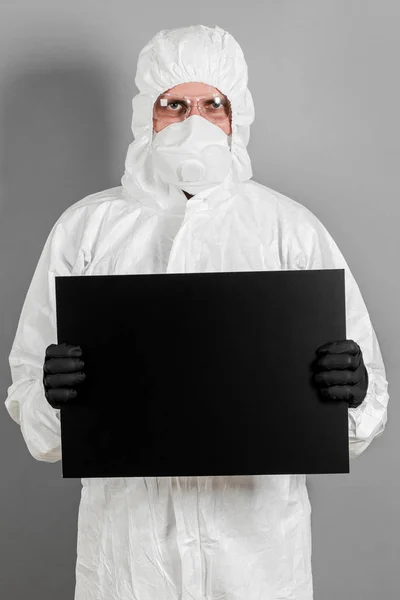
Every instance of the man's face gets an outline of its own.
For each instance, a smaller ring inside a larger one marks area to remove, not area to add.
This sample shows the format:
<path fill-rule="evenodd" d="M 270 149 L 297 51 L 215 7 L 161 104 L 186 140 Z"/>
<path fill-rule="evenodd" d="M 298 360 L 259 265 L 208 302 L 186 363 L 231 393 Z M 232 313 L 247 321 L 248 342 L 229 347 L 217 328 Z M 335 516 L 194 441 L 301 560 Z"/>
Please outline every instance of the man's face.
<path fill-rule="evenodd" d="M 190 116 L 196 115 L 205 118 L 204 114 L 200 111 L 197 102 L 197 98 L 215 95 L 220 97 L 225 102 L 227 102 L 226 97 L 216 88 L 203 83 L 188 83 L 180 84 L 164 92 L 172 95 L 180 98 L 184 97 L 189 99 L 191 108 L 190 112 Z M 215 125 L 219 127 L 225 134 L 229 135 L 232 133 L 230 116 L 213 121 Z M 153 118 L 153 130 L 157 133 L 169 125 L 171 121 L 161 116 L 157 118 Z M 179 110 L 179 106 L 175 105 L 172 107 Z M 222 107 L 221 109 L 217 109 L 223 111 Z"/>

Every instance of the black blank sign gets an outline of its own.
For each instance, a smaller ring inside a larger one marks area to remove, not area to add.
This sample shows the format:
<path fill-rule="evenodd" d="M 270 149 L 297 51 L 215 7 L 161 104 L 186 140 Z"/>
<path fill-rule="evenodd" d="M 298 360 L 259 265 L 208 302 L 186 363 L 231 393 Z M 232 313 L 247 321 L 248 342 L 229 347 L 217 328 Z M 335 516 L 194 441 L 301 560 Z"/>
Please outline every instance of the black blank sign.
<path fill-rule="evenodd" d="M 311 382 L 311 365 L 318 347 L 327 342 L 346 338 L 344 270 L 311 270 L 305 271 L 237 272 L 175 274 L 56 277 L 58 342 L 80 344 L 85 362 L 86 382 L 79 388 L 78 397 L 61 410 L 63 477 L 114 477 L 340 473 L 349 473 L 347 405 L 343 402 L 322 400 Z"/>

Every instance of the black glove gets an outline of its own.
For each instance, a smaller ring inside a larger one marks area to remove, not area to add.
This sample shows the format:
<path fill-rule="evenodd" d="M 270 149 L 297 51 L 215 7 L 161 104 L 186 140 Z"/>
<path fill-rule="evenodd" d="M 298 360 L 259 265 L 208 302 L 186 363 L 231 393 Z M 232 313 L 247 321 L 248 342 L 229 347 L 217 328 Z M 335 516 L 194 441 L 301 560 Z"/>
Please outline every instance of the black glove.
<path fill-rule="evenodd" d="M 83 371 L 84 363 L 81 359 L 82 357 L 82 350 L 78 345 L 64 344 L 53 344 L 49 345 L 46 350 L 43 372 L 43 383 L 45 391 L 45 396 L 48 402 L 53 408 L 57 409 L 65 406 L 67 402 L 77 396 L 77 390 L 74 388 L 84 381 L 85 375 Z"/>
<path fill-rule="evenodd" d="M 313 366 L 315 372 L 314 377 L 314 381 L 323 396 L 329 399 L 338 400 L 345 400 L 350 408 L 357 408 L 365 399 L 368 387 L 368 374 L 364 364 L 362 352 L 359 346 L 352 340 L 343 340 L 325 344 L 316 350 L 317 358 Z"/>

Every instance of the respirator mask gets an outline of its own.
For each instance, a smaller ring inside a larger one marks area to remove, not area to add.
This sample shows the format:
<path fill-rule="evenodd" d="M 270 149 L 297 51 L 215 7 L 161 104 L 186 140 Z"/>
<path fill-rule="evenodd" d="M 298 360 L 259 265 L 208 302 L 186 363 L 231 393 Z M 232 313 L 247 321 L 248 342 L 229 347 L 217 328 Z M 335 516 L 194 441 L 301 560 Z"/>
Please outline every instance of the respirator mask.
<path fill-rule="evenodd" d="M 229 173 L 232 165 L 231 144 L 231 137 L 224 133 L 220 127 L 201 116 L 194 115 L 182 121 L 173 123 L 153 135 L 152 152 L 152 161 L 154 170 L 162 181 L 173 185 L 193 195 L 223 182 Z"/>

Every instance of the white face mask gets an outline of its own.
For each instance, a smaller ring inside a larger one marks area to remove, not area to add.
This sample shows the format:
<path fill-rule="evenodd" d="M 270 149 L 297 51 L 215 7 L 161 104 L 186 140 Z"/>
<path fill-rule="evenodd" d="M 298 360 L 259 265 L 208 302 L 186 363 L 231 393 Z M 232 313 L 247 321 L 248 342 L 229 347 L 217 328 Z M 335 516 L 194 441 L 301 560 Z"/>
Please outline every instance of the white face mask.
<path fill-rule="evenodd" d="M 217 126 L 200 116 L 194 115 L 181 122 L 173 123 L 154 135 L 152 147 L 152 155 L 153 167 L 158 175 L 163 181 L 174 185 L 191 194 L 195 194 L 215 185 L 222 183 L 230 171 L 232 160 L 230 149 L 230 137 Z"/>

